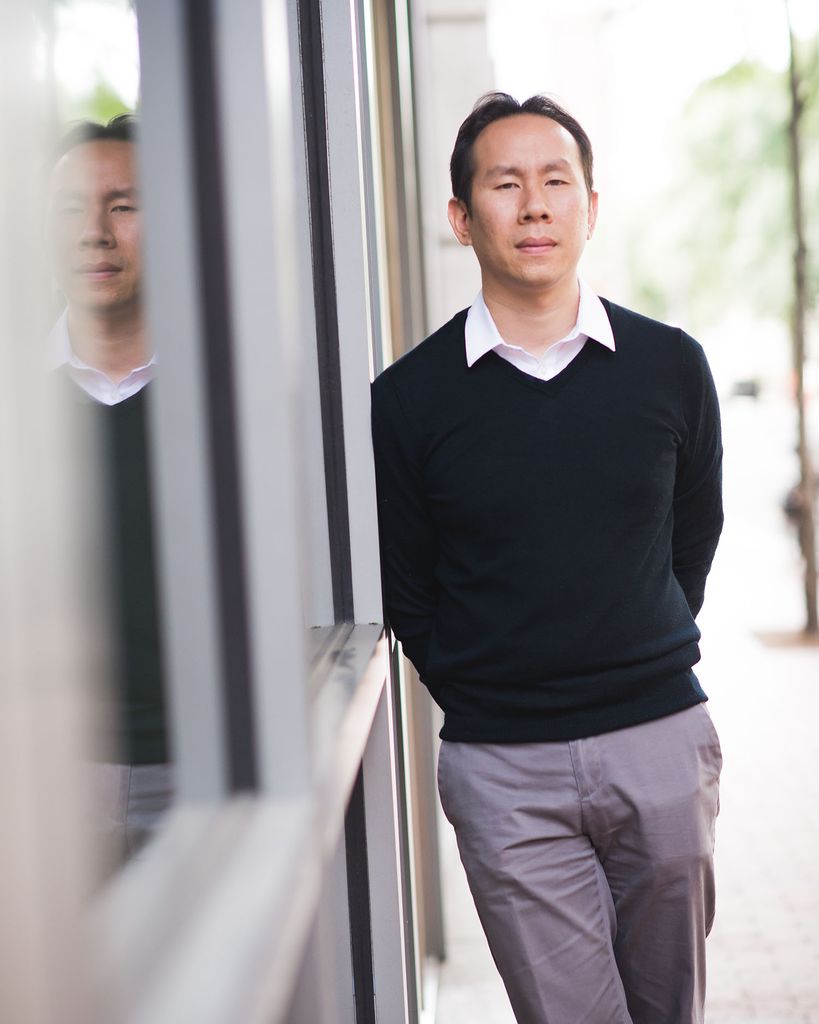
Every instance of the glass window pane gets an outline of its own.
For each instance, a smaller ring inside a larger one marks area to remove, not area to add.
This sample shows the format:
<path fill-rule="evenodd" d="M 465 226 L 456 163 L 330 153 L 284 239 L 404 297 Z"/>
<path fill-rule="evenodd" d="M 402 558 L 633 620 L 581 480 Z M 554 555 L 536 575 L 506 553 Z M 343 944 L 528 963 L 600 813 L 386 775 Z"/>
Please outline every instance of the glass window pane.
<path fill-rule="evenodd" d="M 136 14 L 127 0 L 70 0 L 53 5 L 51 57 L 58 139 L 49 166 L 46 206 L 47 240 L 55 290 L 53 323 L 47 342 L 48 369 L 58 397 L 73 422 L 84 449 L 78 452 L 77 478 L 89 500 L 89 514 L 100 517 L 87 556 L 88 573 L 99 573 L 106 613 L 99 626 L 107 656 L 99 685 L 88 751 L 89 827 L 110 868 L 137 852 L 149 838 L 172 796 L 171 754 L 165 709 L 156 545 L 152 512 L 152 467 L 147 423 L 157 362 L 146 324 L 143 297 L 143 211 L 137 170 L 139 66 Z"/>

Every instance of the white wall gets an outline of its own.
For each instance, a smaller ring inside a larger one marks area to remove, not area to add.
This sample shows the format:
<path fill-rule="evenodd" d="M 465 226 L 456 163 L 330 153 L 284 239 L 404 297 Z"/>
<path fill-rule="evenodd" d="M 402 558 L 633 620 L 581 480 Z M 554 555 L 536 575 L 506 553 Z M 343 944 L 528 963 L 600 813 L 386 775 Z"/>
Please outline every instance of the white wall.
<path fill-rule="evenodd" d="M 488 48 L 486 0 L 419 0 L 413 6 L 421 190 L 427 299 L 427 326 L 429 331 L 435 330 L 456 312 L 471 303 L 480 286 L 478 267 L 471 250 L 461 247 L 454 237 L 448 224 L 446 212 L 451 190 L 449 179 L 449 160 L 459 126 L 480 96 L 493 88 L 493 72 Z"/>

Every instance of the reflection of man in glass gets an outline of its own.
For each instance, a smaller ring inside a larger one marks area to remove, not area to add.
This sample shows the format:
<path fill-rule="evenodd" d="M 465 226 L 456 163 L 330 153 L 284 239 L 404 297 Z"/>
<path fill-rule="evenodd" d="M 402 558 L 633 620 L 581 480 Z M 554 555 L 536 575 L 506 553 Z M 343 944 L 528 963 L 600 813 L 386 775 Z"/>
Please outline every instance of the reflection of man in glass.
<path fill-rule="evenodd" d="M 146 435 L 146 405 L 155 367 L 146 335 L 141 300 L 140 206 L 136 184 L 135 119 L 122 114 L 104 126 L 82 121 L 62 138 L 50 183 L 50 220 L 57 281 L 67 304 L 50 337 L 53 360 L 100 443 L 109 539 L 105 565 L 110 565 L 116 664 L 115 681 L 109 691 L 113 703 L 108 719 L 114 731 L 102 748 L 103 761 L 97 767 L 101 823 L 128 855 L 143 843 L 170 798 L 170 785 L 163 701 Z"/>

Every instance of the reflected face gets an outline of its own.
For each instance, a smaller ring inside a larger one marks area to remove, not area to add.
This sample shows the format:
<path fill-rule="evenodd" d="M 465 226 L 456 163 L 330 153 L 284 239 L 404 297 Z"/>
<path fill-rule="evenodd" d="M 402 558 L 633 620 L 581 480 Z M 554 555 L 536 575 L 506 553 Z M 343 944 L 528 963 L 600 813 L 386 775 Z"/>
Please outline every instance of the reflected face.
<path fill-rule="evenodd" d="M 138 312 L 141 274 L 141 248 L 139 199 L 136 183 L 135 151 L 133 143 L 107 140 L 84 143 L 72 149 L 59 160 L 52 173 L 50 191 L 50 220 L 57 280 L 69 307 L 99 314 Z"/>
<path fill-rule="evenodd" d="M 510 292 L 551 290 L 576 278 L 577 266 L 586 243 L 593 233 L 597 210 L 597 193 L 588 193 L 577 143 L 566 129 L 553 120 L 537 114 L 516 114 L 491 123 L 476 139 L 473 150 L 474 171 L 470 212 L 460 200 L 450 199 L 448 218 L 460 243 L 472 246 L 481 267 L 484 291 L 495 296 Z"/>

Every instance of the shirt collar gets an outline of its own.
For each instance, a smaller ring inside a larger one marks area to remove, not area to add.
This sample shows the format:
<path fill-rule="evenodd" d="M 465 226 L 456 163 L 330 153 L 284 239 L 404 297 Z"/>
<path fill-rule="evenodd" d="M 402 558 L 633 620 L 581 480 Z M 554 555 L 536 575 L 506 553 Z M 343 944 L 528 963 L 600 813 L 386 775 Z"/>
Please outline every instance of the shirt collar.
<path fill-rule="evenodd" d="M 66 308 L 60 316 L 49 333 L 48 344 L 48 363 L 50 369 L 56 369 L 67 364 L 71 369 L 91 371 L 105 376 L 103 372 L 92 366 L 81 359 L 72 348 L 68 326 L 68 312 Z M 142 366 L 135 368 L 130 372 L 134 373 L 155 366 L 157 361 L 155 352 L 148 361 Z"/>
<path fill-rule="evenodd" d="M 103 371 L 91 366 L 81 359 L 72 348 L 68 326 L 67 309 L 60 317 L 50 332 L 48 342 L 48 361 L 52 370 L 63 366 L 72 380 L 90 397 L 96 401 L 109 406 L 118 404 L 133 396 L 154 379 L 156 361 L 155 353 L 145 365 L 134 368 L 121 380 L 115 383 Z"/>
<path fill-rule="evenodd" d="M 71 348 L 67 322 L 68 312 L 66 308 L 58 319 L 49 333 L 48 344 L 48 364 L 51 369 L 56 369 L 61 366 L 71 363 L 73 354 Z"/>
<path fill-rule="evenodd" d="M 580 296 L 577 321 L 568 334 L 557 343 L 574 339 L 582 335 L 598 342 L 615 352 L 615 340 L 608 316 L 601 300 L 583 280 L 578 278 Z M 467 364 L 471 367 L 474 363 L 488 352 L 506 343 L 499 332 L 480 291 L 468 312 L 465 328 L 465 340 Z"/>

